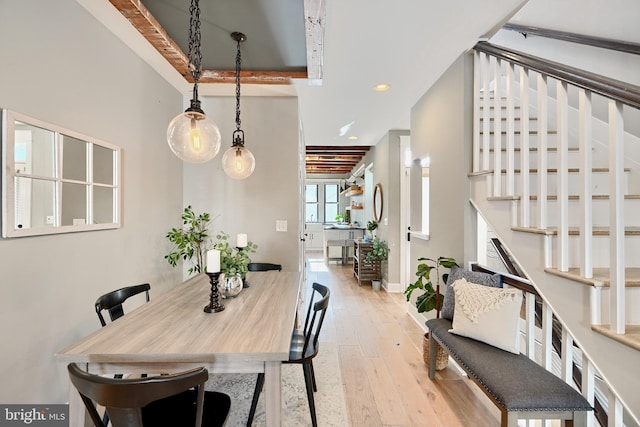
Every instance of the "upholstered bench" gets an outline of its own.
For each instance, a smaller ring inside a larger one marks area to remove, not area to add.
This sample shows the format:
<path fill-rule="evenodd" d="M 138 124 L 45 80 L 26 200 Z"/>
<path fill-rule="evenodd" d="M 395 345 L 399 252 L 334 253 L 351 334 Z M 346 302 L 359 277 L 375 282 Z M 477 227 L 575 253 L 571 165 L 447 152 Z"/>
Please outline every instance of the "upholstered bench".
<path fill-rule="evenodd" d="M 436 351 L 436 342 L 440 344 L 458 364 L 479 386 L 502 412 L 501 427 L 516 427 L 518 419 L 563 419 L 566 426 L 585 426 L 587 411 L 593 410 L 587 400 L 577 391 L 565 382 L 524 355 L 511 353 L 473 339 L 449 333 L 453 323 L 446 319 L 431 319 L 426 322 L 429 332 L 429 378 L 435 379 Z"/>

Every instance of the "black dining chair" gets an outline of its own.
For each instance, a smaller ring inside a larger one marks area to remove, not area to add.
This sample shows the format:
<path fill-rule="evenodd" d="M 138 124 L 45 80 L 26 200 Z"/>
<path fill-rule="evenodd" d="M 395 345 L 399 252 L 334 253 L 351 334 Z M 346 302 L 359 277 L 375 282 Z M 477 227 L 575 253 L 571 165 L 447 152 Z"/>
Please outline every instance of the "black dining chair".
<path fill-rule="evenodd" d="M 138 285 L 126 287 L 110 292 L 99 297 L 95 303 L 95 309 L 102 326 L 106 326 L 106 322 L 102 312 L 104 311 L 108 311 L 111 322 L 123 316 L 124 312 L 122 304 L 129 298 L 140 293 L 145 292 L 146 294 L 146 302 L 149 302 L 149 295 L 150 285 L 146 283 Z"/>
<path fill-rule="evenodd" d="M 139 427 L 192 426 L 223 427 L 230 409 L 231 400 L 227 394 L 203 390 L 208 377 L 208 371 L 203 367 L 179 373 L 153 377 L 130 379 L 115 379 L 92 374 L 81 370 L 74 362 L 67 366 L 72 383 L 78 391 L 95 426 L 106 427 L 96 408 L 96 404 L 105 407 L 113 427 Z"/>
<path fill-rule="evenodd" d="M 252 263 L 254 262 L 250 263 L 247 265 L 248 271 L 270 271 L 274 270 L 281 271 L 283 267 L 279 264 L 267 263 Z"/>
<path fill-rule="evenodd" d="M 102 312 L 107 310 L 110 320 L 113 321 L 123 316 L 124 314 L 123 304 L 128 298 L 145 292 L 146 302 L 149 302 L 149 295 L 150 285 L 147 283 L 143 284 L 137 285 L 122 288 L 112 291 L 101 296 L 95 301 L 95 310 L 102 326 L 106 326 L 106 322 Z M 107 425 L 109 421 L 109 415 L 105 412 L 102 424 Z M 123 377 L 123 374 L 115 374 L 114 378 L 118 379 Z M 141 375 L 146 378 L 146 373 Z"/>
<path fill-rule="evenodd" d="M 319 344 L 318 340 L 320 332 L 329 302 L 330 290 L 325 286 L 314 282 L 311 288 L 313 288 L 304 326 L 303 330 L 294 330 L 292 334 L 289 356 L 289 360 L 282 363 L 293 363 L 302 364 L 312 424 L 313 427 L 317 427 L 317 423 L 314 398 L 314 393 L 317 389 L 312 360 L 318 353 L 319 349 Z M 257 380 L 247 423 L 248 427 L 252 425 L 258 400 L 264 384 L 264 373 L 259 373 Z"/>

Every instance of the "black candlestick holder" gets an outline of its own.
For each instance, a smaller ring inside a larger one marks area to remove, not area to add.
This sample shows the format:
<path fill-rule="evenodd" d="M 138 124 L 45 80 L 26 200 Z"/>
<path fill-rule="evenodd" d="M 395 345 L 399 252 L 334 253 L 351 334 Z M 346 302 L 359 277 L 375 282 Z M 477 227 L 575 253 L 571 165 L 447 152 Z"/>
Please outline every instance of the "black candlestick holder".
<path fill-rule="evenodd" d="M 208 275 L 211 283 L 210 301 L 209 305 L 204 307 L 204 312 L 210 313 L 223 311 L 226 307 L 220 303 L 220 297 L 218 285 L 219 281 L 220 272 L 216 272 L 212 273 L 207 272 L 206 274 Z"/>

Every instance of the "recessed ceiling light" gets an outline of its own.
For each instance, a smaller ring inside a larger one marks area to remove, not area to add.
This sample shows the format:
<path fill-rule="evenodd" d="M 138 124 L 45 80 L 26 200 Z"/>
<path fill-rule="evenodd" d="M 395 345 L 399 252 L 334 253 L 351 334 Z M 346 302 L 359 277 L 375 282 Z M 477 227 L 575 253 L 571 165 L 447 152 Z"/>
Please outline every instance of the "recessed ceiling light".
<path fill-rule="evenodd" d="M 390 85 L 385 83 L 381 83 L 376 85 L 375 84 L 374 89 L 375 91 L 382 92 L 386 91 L 390 89 Z"/>
<path fill-rule="evenodd" d="M 358 136 L 352 135 L 348 137 L 348 140 L 358 140 Z"/>

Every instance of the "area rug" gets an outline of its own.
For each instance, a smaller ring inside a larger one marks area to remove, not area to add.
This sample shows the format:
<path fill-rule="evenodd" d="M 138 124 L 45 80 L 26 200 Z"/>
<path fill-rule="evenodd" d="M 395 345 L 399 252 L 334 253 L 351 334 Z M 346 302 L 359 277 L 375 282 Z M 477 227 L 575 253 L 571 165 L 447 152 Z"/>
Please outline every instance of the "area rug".
<path fill-rule="evenodd" d="M 319 427 L 343 427 L 348 425 L 342 378 L 341 379 L 337 349 L 334 343 L 321 343 L 319 355 L 314 359 L 314 368 L 318 390 L 315 394 L 316 413 Z M 232 402 L 229 416 L 225 427 L 242 427 L 246 426 L 257 374 L 217 374 L 211 375 L 205 389 L 220 391 L 230 395 Z M 290 365 L 284 364 L 282 368 L 282 425 L 289 427 L 312 426 L 307 399 L 303 373 L 301 365 L 294 364 Z M 265 426 L 265 410 L 264 393 L 261 393 L 254 419 L 253 426 L 258 427 Z"/>

